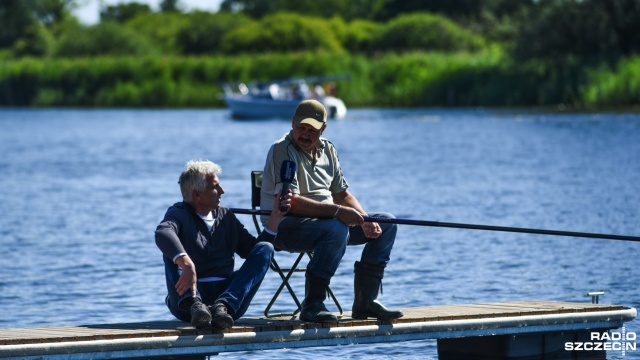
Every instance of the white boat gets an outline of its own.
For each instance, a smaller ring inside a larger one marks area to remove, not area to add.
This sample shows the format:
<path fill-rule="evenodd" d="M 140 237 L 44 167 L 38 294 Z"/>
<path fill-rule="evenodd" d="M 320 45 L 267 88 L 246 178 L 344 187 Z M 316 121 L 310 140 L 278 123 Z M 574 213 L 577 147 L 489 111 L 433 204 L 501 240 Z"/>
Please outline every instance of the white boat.
<path fill-rule="evenodd" d="M 322 83 L 336 79 L 340 79 L 345 77 L 309 77 L 307 78 L 296 78 L 248 84 L 241 83 L 234 86 L 227 84 L 223 84 L 224 99 L 231 111 L 231 116 L 236 119 L 255 119 L 276 118 L 291 119 L 298 104 L 304 99 L 316 99 L 325 105 L 329 118 L 340 119 L 346 115 L 347 110 L 343 101 L 335 96 L 328 95 Z M 309 83 L 314 84 L 311 89 Z"/>

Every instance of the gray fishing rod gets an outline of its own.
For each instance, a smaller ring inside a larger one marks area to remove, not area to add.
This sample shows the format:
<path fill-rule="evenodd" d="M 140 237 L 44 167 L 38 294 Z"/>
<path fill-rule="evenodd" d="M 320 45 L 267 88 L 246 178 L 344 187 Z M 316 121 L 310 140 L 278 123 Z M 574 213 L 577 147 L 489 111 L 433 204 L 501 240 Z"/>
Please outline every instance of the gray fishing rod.
<path fill-rule="evenodd" d="M 365 222 L 372 222 L 422 226 L 480 230 L 490 231 L 509 232 L 535 234 L 574 237 L 592 238 L 631 241 L 640 242 L 640 237 L 638 236 L 607 234 L 580 232 L 540 229 L 483 225 L 445 222 L 396 218 L 393 219 L 369 217 L 364 217 Z M 230 208 L 231 211 L 238 214 L 261 215 L 265 215 L 269 216 L 271 212 L 267 210 Z M 289 214 L 286 216 L 307 217 L 301 215 Z"/>

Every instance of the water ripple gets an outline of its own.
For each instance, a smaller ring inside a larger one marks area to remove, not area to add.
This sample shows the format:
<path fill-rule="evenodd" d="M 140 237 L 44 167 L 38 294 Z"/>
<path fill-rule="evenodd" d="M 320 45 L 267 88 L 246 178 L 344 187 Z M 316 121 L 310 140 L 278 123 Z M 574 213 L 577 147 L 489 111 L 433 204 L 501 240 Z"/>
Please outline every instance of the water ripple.
<path fill-rule="evenodd" d="M 223 166 L 224 205 L 245 208 L 250 204 L 248 177 L 251 170 L 261 169 L 269 145 L 288 130 L 290 123 L 277 121 L 253 122 L 230 121 L 225 110 L 0 110 L 0 174 L 0 236 L 2 240 L 0 303 L 3 307 L 0 328 L 173 319 L 164 305 L 165 285 L 161 255 L 154 243 L 153 231 L 169 205 L 181 199 L 176 179 L 188 158 L 212 159 Z M 640 235 L 637 206 L 640 201 L 640 114 L 552 114 L 430 109 L 408 110 L 354 109 L 345 121 L 330 123 L 324 134 L 336 145 L 350 188 L 366 209 L 388 211 L 401 218 L 464 223 Z M 637 289 L 639 248 L 638 243 L 401 225 L 379 298 L 389 307 L 402 307 L 538 299 L 588 302 L 587 291 L 604 290 L 603 302 L 638 307 Z M 416 341 L 397 344 L 377 344 L 225 354 L 220 357 L 303 358 L 310 356 L 436 359 L 436 341 Z M 360 258 L 361 247 L 349 248 L 330 286 L 348 311 L 353 301 L 353 263 Z M 276 275 L 269 272 L 246 315 L 260 316 L 279 282 Z M 640 331 L 639 320 L 626 324 L 628 331 Z M 303 277 L 292 279 L 295 289 L 304 289 Z M 292 259 L 288 253 L 277 254 L 283 263 Z M 284 297 L 276 306 L 285 307 L 292 305 Z M 250 217 L 240 217 L 250 230 Z"/>

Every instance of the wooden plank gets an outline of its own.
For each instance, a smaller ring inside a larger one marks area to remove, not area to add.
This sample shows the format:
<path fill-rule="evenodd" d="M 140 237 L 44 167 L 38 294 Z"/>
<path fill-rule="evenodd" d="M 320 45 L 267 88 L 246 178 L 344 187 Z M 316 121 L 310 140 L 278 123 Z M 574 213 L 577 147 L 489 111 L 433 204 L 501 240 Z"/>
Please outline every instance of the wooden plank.
<path fill-rule="evenodd" d="M 350 318 L 350 312 L 345 312 L 344 316 L 336 322 L 319 324 L 300 321 L 295 317 L 269 318 L 245 318 L 238 320 L 235 327 L 223 331 L 208 329 L 198 330 L 185 323 L 178 321 L 157 321 L 137 323 L 106 324 L 22 329 L 0 329 L 0 345 L 11 345 L 115 339 L 148 338 L 163 336 L 200 335 L 223 333 L 269 332 L 274 331 L 304 329 L 338 328 L 385 324 L 375 319 L 359 320 Z M 405 317 L 387 322 L 401 324 L 436 321 L 512 317 L 517 316 L 574 313 L 600 311 L 624 310 L 624 306 L 614 305 L 533 300 L 535 301 L 518 301 L 499 303 L 488 303 L 432 306 L 403 309 Z"/>
<path fill-rule="evenodd" d="M 532 336 L 562 333 L 585 333 L 594 329 L 607 330 L 621 327 L 623 322 L 630 321 L 638 315 L 635 309 L 618 306 L 540 301 L 444 305 L 406 309 L 404 318 L 386 322 L 373 319 L 359 320 L 350 318 L 349 313 L 336 322 L 321 324 L 303 322 L 294 317 L 270 318 L 241 318 L 233 328 L 222 331 L 193 329 L 189 324 L 176 321 L 92 325 L 28 329 L 12 329 L 0 330 L 0 357 L 23 358 L 47 358 L 68 360 L 150 358 L 165 358 L 169 356 L 203 356 L 221 352 L 354 344 L 360 344 L 431 339 L 438 339 L 439 347 L 441 339 L 492 338 L 499 336 L 523 339 L 528 345 Z"/>
<path fill-rule="evenodd" d="M 185 332 L 159 324 L 159 329 L 152 329 L 147 326 L 141 325 L 142 329 L 136 329 L 134 324 L 117 324 L 115 325 L 102 325 L 94 327 L 85 326 L 73 327 L 63 327 L 20 329 L 16 329 L 0 331 L 0 344 L 8 345 L 11 344 L 20 344 L 69 341 L 82 341 L 106 339 L 134 338 L 145 337 L 180 335 L 185 335 Z M 189 330 L 196 330 L 192 328 Z"/>

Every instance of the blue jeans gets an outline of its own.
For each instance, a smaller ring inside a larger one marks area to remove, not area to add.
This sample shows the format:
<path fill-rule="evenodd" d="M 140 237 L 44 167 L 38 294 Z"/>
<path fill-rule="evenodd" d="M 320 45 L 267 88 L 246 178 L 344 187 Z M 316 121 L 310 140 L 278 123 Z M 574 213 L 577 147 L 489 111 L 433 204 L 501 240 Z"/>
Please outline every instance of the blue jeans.
<path fill-rule="evenodd" d="M 306 268 L 316 276 L 323 279 L 330 279 L 335 273 L 348 245 L 358 245 L 365 244 L 361 257 L 361 262 L 375 265 L 386 266 L 390 259 L 390 255 L 395 239 L 397 231 L 397 224 L 379 223 L 383 233 L 376 239 L 366 238 L 361 226 L 349 227 L 337 219 L 325 219 L 290 217 L 285 217 L 280 224 L 274 245 L 277 248 L 291 252 L 313 252 L 313 257 Z M 388 213 L 377 213 L 368 215 L 372 217 L 392 219 L 396 217 Z"/>
<path fill-rule="evenodd" d="M 254 247 L 245 260 L 242 266 L 229 278 L 222 281 L 208 282 L 199 282 L 197 286 L 197 298 L 207 305 L 211 305 L 217 301 L 223 301 L 231 308 L 230 315 L 236 320 L 244 315 L 257 291 L 269 267 L 274 251 L 273 245 L 266 242 L 259 242 Z M 168 294 L 165 301 L 171 313 L 178 319 L 185 322 L 191 322 L 190 301 L 183 301 L 192 297 L 191 290 L 180 296 L 174 288 L 179 278 L 182 269 L 164 256 L 165 271 Z"/>

